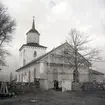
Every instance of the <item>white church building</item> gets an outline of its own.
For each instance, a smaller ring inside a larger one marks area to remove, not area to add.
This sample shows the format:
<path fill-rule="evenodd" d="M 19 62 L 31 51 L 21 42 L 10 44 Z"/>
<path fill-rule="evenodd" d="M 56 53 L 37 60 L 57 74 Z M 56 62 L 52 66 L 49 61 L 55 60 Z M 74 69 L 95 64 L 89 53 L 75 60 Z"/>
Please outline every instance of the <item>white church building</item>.
<path fill-rule="evenodd" d="M 54 80 L 58 81 L 59 88 L 60 87 L 62 87 L 62 83 L 64 83 L 64 81 L 68 81 L 72 82 L 73 80 L 73 68 L 71 64 L 73 63 L 71 57 L 71 61 L 68 62 L 68 60 L 64 58 L 66 57 L 64 56 L 69 57 L 70 56 L 66 53 L 63 52 L 67 49 L 71 50 L 71 54 L 73 50 L 71 46 L 66 42 L 48 52 L 46 52 L 47 47 L 45 46 L 40 45 L 40 34 L 36 29 L 34 22 L 34 20 L 33 18 L 32 28 L 28 31 L 26 35 L 27 35 L 27 40 L 26 44 L 23 44 L 19 50 L 20 54 L 20 64 L 21 62 L 20 68 L 16 70 L 17 74 L 17 82 L 33 82 L 36 80 L 34 79 L 39 79 L 40 82 L 43 87 L 47 89 L 55 87 L 54 86 Z M 85 82 L 90 81 L 90 77 L 89 75 L 90 71 L 89 67 L 92 65 L 84 58 L 84 65 L 80 66 L 78 72 L 79 70 L 79 81 L 81 82 Z M 80 56 L 84 57 L 82 55 Z"/>

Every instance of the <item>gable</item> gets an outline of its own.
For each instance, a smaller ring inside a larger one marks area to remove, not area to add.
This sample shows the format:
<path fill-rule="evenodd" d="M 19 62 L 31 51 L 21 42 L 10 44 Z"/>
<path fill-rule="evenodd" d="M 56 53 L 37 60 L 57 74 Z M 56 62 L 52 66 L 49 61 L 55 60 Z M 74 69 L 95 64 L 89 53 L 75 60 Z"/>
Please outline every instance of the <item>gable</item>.
<path fill-rule="evenodd" d="M 68 47 L 71 51 L 72 49 L 69 45 L 68 43 L 66 43 L 62 44 L 63 45 L 56 47 L 58 48 L 55 48 L 43 58 L 42 57 L 41 61 L 44 61 L 52 63 L 61 63 L 61 64 L 65 62 L 66 64 L 67 62 L 67 61 L 64 56 L 65 56 L 64 52 Z M 67 57 L 67 54 L 66 55 Z"/>
<path fill-rule="evenodd" d="M 63 44 L 62 45 L 57 47 L 57 48 L 54 49 L 44 57 L 39 61 L 41 61 L 49 63 L 52 63 L 59 64 L 57 63 L 62 64 L 68 64 L 72 66 L 76 65 L 75 64 L 74 62 L 75 58 L 74 60 L 74 55 L 72 46 L 70 46 L 67 42 Z M 83 62 L 82 65 L 89 66 L 91 65 L 90 62 L 89 62 L 79 53 L 78 52 L 78 57 L 79 57 L 78 61 L 80 64 L 81 60 Z M 67 51 L 68 49 L 68 53 Z M 66 50 L 66 54 L 65 52 Z"/>

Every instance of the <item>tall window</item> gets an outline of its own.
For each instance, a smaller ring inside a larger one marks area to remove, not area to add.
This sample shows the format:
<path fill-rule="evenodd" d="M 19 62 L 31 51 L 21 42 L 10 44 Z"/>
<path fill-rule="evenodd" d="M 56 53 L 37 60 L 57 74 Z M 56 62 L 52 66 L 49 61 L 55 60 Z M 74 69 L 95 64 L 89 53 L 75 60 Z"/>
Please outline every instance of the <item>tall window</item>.
<path fill-rule="evenodd" d="M 36 69 L 34 67 L 34 75 L 33 73 L 34 77 L 34 81 L 35 81 L 36 75 Z"/>
<path fill-rule="evenodd" d="M 21 82 L 23 82 L 23 72 L 21 75 Z"/>
<path fill-rule="evenodd" d="M 29 83 L 30 81 L 31 73 L 29 69 Z"/>
<path fill-rule="evenodd" d="M 34 53 L 33 57 L 36 57 L 37 56 L 37 52 L 35 50 Z"/>
<path fill-rule="evenodd" d="M 18 82 L 20 82 L 20 75 L 19 73 L 19 78 Z"/>
<path fill-rule="evenodd" d="M 23 61 L 23 67 L 26 63 L 26 60 L 24 58 Z"/>
<path fill-rule="evenodd" d="M 25 48 L 23 53 L 25 54 Z"/>

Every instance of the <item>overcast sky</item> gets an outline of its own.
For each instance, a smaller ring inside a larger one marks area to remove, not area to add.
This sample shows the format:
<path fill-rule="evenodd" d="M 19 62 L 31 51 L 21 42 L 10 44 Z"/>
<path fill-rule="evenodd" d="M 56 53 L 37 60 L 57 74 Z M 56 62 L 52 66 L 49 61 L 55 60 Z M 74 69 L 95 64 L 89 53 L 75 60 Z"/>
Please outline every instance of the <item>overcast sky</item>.
<path fill-rule="evenodd" d="M 90 36 L 94 39 L 93 43 L 91 43 L 92 48 L 93 46 L 97 46 L 98 48 L 103 49 L 102 53 L 101 54 L 105 60 L 105 57 L 105 10 L 105 0 L 1 0 L 8 8 L 8 10 L 13 18 L 14 19 L 16 19 L 17 27 L 16 26 L 16 31 L 13 35 L 14 37 L 12 42 L 11 47 L 8 48 L 13 56 L 7 58 L 9 67 L 8 71 L 12 70 L 18 67 L 19 52 L 18 50 L 21 46 L 22 44 L 26 43 L 26 33 L 28 32 L 32 25 L 32 17 L 35 16 L 35 22 L 36 28 L 39 32 L 41 34 L 40 37 L 40 44 L 48 47 L 48 51 L 64 42 L 71 28 L 76 28 L 76 29 L 86 33 L 86 34 Z M 95 68 L 100 71 L 105 72 L 105 66 L 104 68 L 105 62 L 101 63 L 98 63 L 98 64 Z"/>

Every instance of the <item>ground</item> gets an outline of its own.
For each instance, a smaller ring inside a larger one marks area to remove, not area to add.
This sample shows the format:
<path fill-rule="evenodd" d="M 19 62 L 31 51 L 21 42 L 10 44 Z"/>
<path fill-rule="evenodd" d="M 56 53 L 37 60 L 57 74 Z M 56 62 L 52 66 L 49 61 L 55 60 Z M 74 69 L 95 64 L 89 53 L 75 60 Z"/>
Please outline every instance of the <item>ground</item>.
<path fill-rule="evenodd" d="M 45 92 L 41 91 L 37 93 L 28 93 L 16 96 L 12 98 L 4 99 L 0 99 L 0 105 L 105 105 L 105 92 L 102 91 L 98 92 L 64 92 L 58 91 L 50 90 Z M 31 100 L 35 100 L 37 102 L 31 102 Z"/>

